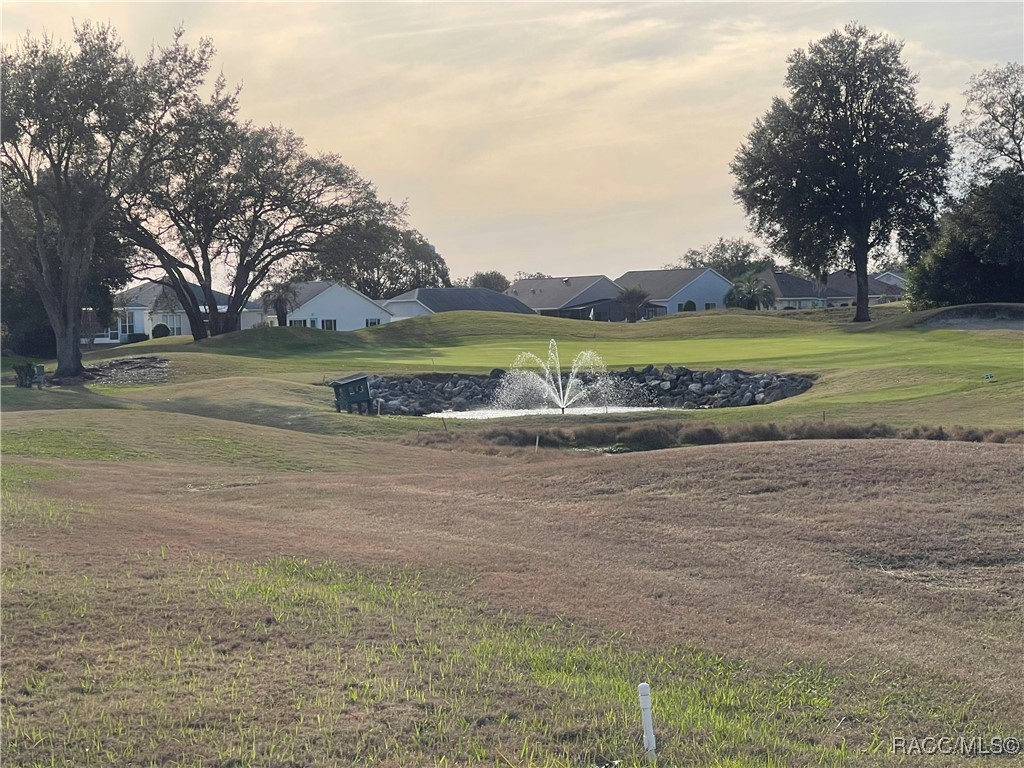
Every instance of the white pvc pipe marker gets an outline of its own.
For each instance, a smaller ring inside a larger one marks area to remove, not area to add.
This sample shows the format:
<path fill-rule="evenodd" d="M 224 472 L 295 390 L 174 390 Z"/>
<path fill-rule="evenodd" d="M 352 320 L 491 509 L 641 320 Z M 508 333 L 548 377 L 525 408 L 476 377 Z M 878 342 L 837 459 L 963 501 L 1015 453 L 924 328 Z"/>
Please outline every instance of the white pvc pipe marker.
<path fill-rule="evenodd" d="M 650 693 L 650 686 L 646 683 L 641 683 L 638 687 L 642 718 L 644 747 L 648 761 L 653 761 L 655 757 L 656 745 L 655 736 L 653 731 L 652 708 Z"/>

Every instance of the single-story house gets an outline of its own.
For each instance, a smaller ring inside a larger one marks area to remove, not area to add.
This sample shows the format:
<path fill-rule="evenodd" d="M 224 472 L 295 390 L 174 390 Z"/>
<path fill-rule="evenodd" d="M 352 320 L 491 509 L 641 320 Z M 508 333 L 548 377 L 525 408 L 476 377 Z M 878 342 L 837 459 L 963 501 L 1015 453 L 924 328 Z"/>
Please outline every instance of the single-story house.
<path fill-rule="evenodd" d="M 904 291 L 902 287 L 875 278 L 868 275 L 868 304 L 873 305 L 895 301 L 902 298 Z M 852 270 L 842 269 L 828 274 L 826 284 L 829 288 L 851 297 L 850 304 L 855 304 L 857 292 L 856 274 Z"/>
<path fill-rule="evenodd" d="M 809 280 L 786 272 L 767 269 L 757 275 L 771 288 L 775 296 L 775 309 L 797 309 L 820 308 L 831 306 L 849 305 L 855 301 L 855 294 L 845 293 L 827 284 Z"/>
<path fill-rule="evenodd" d="M 393 318 L 392 313 L 377 302 L 351 287 L 341 283 L 322 281 L 292 283 L 295 293 L 291 308 L 287 314 L 287 326 L 305 327 L 333 331 L 349 331 L 389 323 Z M 266 310 L 266 323 L 276 327 L 279 319 L 274 311 Z"/>
<path fill-rule="evenodd" d="M 152 336 L 153 327 L 161 323 L 167 326 L 171 336 L 191 335 L 192 331 L 189 321 L 174 292 L 169 286 L 155 283 L 145 283 L 115 294 L 116 321 L 110 327 L 97 332 L 92 339 L 82 338 L 82 342 L 102 345 L 117 344 Z M 257 302 L 249 302 L 241 312 L 240 329 L 249 329 L 265 321 L 262 308 Z M 189 284 L 190 289 L 200 305 L 201 311 L 206 312 L 205 298 L 199 285 Z M 212 291 L 219 311 L 225 311 L 230 297 L 222 292 Z"/>
<path fill-rule="evenodd" d="M 648 294 L 643 316 L 647 318 L 684 312 L 688 302 L 693 302 L 694 311 L 699 312 L 724 308 L 726 296 L 732 288 L 733 283 L 712 268 L 674 268 L 676 269 L 638 270 L 627 272 L 614 282 L 623 288 L 638 286 Z"/>
<path fill-rule="evenodd" d="M 625 311 L 618 298 L 621 287 L 604 275 L 577 276 L 523 279 L 516 281 L 504 294 L 517 299 L 539 314 L 548 316 L 605 321 L 621 321 L 625 319 Z"/>
<path fill-rule="evenodd" d="M 506 312 L 524 314 L 535 314 L 531 308 L 515 298 L 486 288 L 456 287 L 452 288 L 417 288 L 382 302 L 382 306 L 397 320 L 443 312 L 468 310 L 475 311 Z"/>
<path fill-rule="evenodd" d="M 882 282 L 890 284 L 899 288 L 901 292 L 905 292 L 907 285 L 906 274 L 902 272 L 885 271 L 887 272 L 878 273 L 870 276 Z"/>

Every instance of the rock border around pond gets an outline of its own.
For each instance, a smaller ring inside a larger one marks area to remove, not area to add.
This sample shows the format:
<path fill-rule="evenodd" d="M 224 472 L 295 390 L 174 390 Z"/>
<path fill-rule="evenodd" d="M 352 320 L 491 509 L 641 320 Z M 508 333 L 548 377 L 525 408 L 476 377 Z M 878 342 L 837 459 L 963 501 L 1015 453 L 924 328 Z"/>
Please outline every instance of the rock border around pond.
<path fill-rule="evenodd" d="M 765 373 L 749 373 L 735 369 L 716 369 L 708 371 L 695 371 L 679 366 L 666 365 L 659 367 L 649 365 L 640 369 L 631 367 L 623 371 L 609 371 L 607 375 L 632 388 L 639 396 L 638 402 L 630 404 L 680 409 L 698 409 L 732 407 L 767 404 L 803 393 L 813 385 L 811 379 L 793 374 Z M 378 399 L 382 415 L 423 415 L 445 411 L 463 411 L 479 408 L 490 407 L 505 371 L 496 369 L 487 375 L 445 374 L 428 374 L 412 377 L 387 377 L 372 375 L 368 377 L 370 394 L 376 406 Z"/>

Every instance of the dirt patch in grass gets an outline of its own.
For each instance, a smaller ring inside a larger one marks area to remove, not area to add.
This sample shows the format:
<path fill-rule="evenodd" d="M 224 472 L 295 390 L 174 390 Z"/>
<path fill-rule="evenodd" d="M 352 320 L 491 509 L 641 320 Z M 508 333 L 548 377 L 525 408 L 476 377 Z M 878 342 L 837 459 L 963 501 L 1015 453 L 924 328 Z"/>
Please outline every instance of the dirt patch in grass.
<path fill-rule="evenodd" d="M 96 384 L 117 386 L 130 385 L 149 385 L 166 383 L 169 379 L 169 359 L 154 356 L 139 356 L 135 357 L 120 358 L 86 366 L 82 376 L 72 377 L 47 376 L 47 384 L 54 386 L 76 386 L 87 382 Z"/>

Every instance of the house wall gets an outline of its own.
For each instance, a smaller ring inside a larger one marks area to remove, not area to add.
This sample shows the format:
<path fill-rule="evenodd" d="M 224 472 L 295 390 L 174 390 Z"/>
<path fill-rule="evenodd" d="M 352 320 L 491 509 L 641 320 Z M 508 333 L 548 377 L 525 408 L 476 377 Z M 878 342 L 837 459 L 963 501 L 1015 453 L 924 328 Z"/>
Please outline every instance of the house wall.
<path fill-rule="evenodd" d="M 168 326 L 171 331 L 171 336 L 192 336 L 191 326 L 186 313 L 182 310 L 172 312 L 157 310 L 156 312 L 145 312 L 145 333 L 152 337 L 152 330 L 155 325 L 162 323 Z M 265 316 L 260 312 L 253 310 L 242 310 L 240 317 L 240 330 L 248 330 L 266 321 Z"/>
<path fill-rule="evenodd" d="M 657 303 L 666 307 L 667 314 L 676 314 L 680 312 L 683 305 L 690 299 L 695 303 L 697 312 L 704 312 L 708 303 L 716 305 L 707 309 L 725 309 L 725 297 L 731 288 L 731 284 L 723 277 L 710 270 L 703 273 L 670 297 L 668 301 Z"/>
<path fill-rule="evenodd" d="M 788 308 L 799 309 L 809 309 L 830 307 L 853 306 L 855 302 L 855 298 L 851 297 L 830 297 L 828 298 L 806 297 L 804 298 L 784 298 L 776 300 L 775 309 L 784 309 Z"/>
<path fill-rule="evenodd" d="M 171 331 L 171 336 L 192 336 L 192 328 L 184 311 L 165 311 L 159 310 L 152 312 L 148 309 L 136 307 L 118 310 L 123 315 L 132 319 L 131 326 L 133 333 L 141 333 L 153 338 L 153 327 L 163 322 Z M 118 333 L 112 335 L 109 328 L 95 337 L 92 341 L 94 345 L 113 345 L 125 343 L 125 334 L 120 331 L 128 324 L 119 324 Z M 240 330 L 248 330 L 265 321 L 263 314 L 256 311 L 245 310 L 240 315 Z M 87 345 L 90 340 L 84 337 L 80 342 Z"/>
<path fill-rule="evenodd" d="M 145 332 L 152 337 L 152 329 L 156 324 L 164 323 L 171 331 L 171 336 L 191 336 L 192 330 L 187 316 L 184 311 L 166 312 L 160 310 L 153 312 L 146 312 L 146 328 Z"/>
<path fill-rule="evenodd" d="M 118 310 L 119 319 L 115 321 L 117 330 L 105 329 L 91 340 L 87 338 L 80 338 L 80 344 L 87 345 L 91 342 L 95 345 L 114 345 L 124 343 L 127 333 L 142 333 L 149 334 L 150 330 L 146 325 L 148 318 L 146 309 L 135 307 Z"/>
<path fill-rule="evenodd" d="M 392 315 L 378 304 L 363 295 L 344 286 L 335 284 L 311 299 L 288 315 L 288 323 L 300 320 L 305 321 L 307 327 L 323 328 L 323 320 L 334 320 L 336 331 L 348 331 L 360 329 L 373 324 L 383 324 L 391 321 Z"/>
<path fill-rule="evenodd" d="M 393 314 L 392 320 L 399 320 L 408 318 L 433 314 L 430 310 L 419 302 L 414 300 L 391 300 L 383 302 L 383 306 Z"/>
<path fill-rule="evenodd" d="M 801 309 L 822 308 L 826 306 L 826 300 L 817 298 L 777 298 L 775 308 L 778 309 L 785 309 L 789 308 L 796 309 Z"/>

